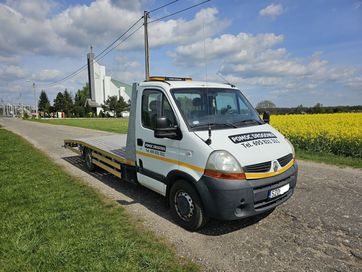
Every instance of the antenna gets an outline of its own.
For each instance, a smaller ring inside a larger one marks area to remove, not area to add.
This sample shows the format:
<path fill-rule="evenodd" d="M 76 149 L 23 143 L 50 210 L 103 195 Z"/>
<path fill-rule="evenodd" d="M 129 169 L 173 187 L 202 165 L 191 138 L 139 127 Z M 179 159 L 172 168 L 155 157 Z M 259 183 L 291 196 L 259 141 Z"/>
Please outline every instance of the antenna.
<path fill-rule="evenodd" d="M 204 56 L 205 72 L 205 80 L 206 84 L 208 82 L 207 67 L 207 61 L 206 48 L 206 44 L 205 27 L 205 22 L 203 17 L 203 46 L 204 44 L 203 48 L 204 50 L 203 54 L 204 52 Z"/>
<path fill-rule="evenodd" d="M 205 22 L 203 17 L 203 43 L 204 55 L 205 73 L 206 92 L 206 104 L 208 112 L 208 116 L 210 114 L 211 110 L 210 111 L 209 98 L 209 90 L 207 82 L 208 82 L 207 71 L 207 66 L 206 47 L 206 43 L 205 26 Z M 208 139 L 204 142 L 208 145 L 210 145 L 212 143 L 211 136 L 211 124 L 209 119 L 208 130 Z M 214 117 L 214 124 L 215 122 L 215 115 Z"/>
<path fill-rule="evenodd" d="M 217 72 L 216 75 L 217 75 L 224 81 L 226 81 L 224 82 L 232 87 L 235 87 L 235 85 L 231 83 L 225 78 L 222 76 L 220 72 Z"/>
<path fill-rule="evenodd" d="M 149 51 L 148 34 L 148 22 L 149 12 L 145 11 L 144 12 L 144 17 L 143 15 L 144 21 L 144 37 L 145 55 L 145 76 L 147 82 L 149 79 Z"/>
<path fill-rule="evenodd" d="M 204 142 L 208 145 L 210 145 L 212 143 L 211 136 L 211 124 L 209 124 L 208 127 L 208 139 Z"/>

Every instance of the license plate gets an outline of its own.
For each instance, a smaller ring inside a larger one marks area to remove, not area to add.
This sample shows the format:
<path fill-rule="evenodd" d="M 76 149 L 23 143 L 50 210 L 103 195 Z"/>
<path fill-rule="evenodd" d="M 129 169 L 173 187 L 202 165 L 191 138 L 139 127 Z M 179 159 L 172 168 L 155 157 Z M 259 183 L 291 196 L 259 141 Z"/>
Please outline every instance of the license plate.
<path fill-rule="evenodd" d="M 268 197 L 270 198 L 274 198 L 285 193 L 289 191 L 290 187 L 290 186 L 291 185 L 287 184 L 283 186 L 272 190 L 270 191 L 269 192 Z"/>

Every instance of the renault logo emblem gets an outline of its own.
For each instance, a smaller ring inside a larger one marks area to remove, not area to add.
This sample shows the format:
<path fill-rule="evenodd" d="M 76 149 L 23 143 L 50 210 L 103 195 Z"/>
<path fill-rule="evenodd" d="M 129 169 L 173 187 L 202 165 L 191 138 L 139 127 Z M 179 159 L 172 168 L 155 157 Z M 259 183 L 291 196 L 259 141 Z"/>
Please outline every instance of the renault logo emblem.
<path fill-rule="evenodd" d="M 277 161 L 273 161 L 273 169 L 275 173 L 278 169 L 278 165 Z"/>

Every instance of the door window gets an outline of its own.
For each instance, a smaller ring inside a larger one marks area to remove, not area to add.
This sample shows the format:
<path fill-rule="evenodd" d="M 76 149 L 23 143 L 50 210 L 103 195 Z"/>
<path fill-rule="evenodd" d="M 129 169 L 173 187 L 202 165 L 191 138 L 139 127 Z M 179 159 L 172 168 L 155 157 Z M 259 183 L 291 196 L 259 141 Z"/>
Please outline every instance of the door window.
<path fill-rule="evenodd" d="M 176 124 L 176 119 L 171 107 L 167 99 L 164 94 L 160 91 L 156 90 L 144 90 L 142 98 L 142 123 L 144 127 L 154 130 L 156 126 L 156 119 L 159 117 L 165 117 L 169 119 L 170 127 L 174 127 L 177 123 Z"/>

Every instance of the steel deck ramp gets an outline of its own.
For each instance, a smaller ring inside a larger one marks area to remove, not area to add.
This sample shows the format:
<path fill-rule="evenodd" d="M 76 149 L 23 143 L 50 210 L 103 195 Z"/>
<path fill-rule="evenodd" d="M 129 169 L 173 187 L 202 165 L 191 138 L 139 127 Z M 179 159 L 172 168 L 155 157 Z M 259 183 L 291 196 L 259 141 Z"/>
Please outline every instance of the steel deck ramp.
<path fill-rule="evenodd" d="M 82 138 L 68 139 L 64 140 L 64 146 L 67 148 L 80 155 L 82 155 L 84 147 L 90 149 L 92 152 L 93 163 L 100 167 L 117 176 L 121 178 L 121 164 L 125 164 L 134 166 L 135 162 L 126 159 L 126 147 L 127 135 L 118 134 L 120 135 L 100 136 L 96 137 Z"/>

